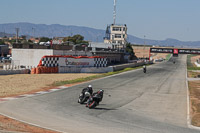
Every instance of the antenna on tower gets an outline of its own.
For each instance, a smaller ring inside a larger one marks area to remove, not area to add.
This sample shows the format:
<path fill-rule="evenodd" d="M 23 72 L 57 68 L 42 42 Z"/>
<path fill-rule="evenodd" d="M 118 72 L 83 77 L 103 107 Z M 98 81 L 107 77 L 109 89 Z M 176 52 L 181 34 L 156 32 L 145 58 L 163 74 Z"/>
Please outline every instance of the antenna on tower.
<path fill-rule="evenodd" d="M 114 0 L 114 10 L 113 15 L 114 23 L 113 23 L 115 26 L 116 18 L 116 4 L 117 0 Z"/>

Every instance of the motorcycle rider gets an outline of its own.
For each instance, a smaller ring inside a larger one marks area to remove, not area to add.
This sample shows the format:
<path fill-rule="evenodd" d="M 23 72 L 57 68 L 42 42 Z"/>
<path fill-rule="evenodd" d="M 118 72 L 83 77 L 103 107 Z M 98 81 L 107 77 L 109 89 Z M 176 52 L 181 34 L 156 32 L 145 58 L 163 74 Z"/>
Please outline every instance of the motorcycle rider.
<path fill-rule="evenodd" d="M 101 99 L 100 102 L 102 100 L 103 96 L 104 90 L 101 89 L 97 92 L 93 93 L 93 96 L 98 95 L 102 98 Z"/>
<path fill-rule="evenodd" d="M 84 88 L 82 91 L 83 95 L 84 93 L 85 92 L 89 92 L 91 96 L 93 93 L 92 85 L 88 85 L 88 87 Z"/>
<path fill-rule="evenodd" d="M 88 100 L 88 99 L 93 93 L 92 85 L 88 85 L 88 87 L 84 88 L 79 96 L 78 103 L 82 104 Z"/>
<path fill-rule="evenodd" d="M 143 65 L 143 72 L 146 73 L 146 65 Z"/>
<path fill-rule="evenodd" d="M 100 90 L 92 94 L 88 100 L 86 106 L 87 108 L 89 105 L 91 101 L 92 103 L 91 98 L 96 97 L 100 98 L 99 99 L 99 101 L 96 101 L 98 106 L 100 101 L 101 102 L 103 98 L 103 96 L 104 90 L 100 89 Z"/>

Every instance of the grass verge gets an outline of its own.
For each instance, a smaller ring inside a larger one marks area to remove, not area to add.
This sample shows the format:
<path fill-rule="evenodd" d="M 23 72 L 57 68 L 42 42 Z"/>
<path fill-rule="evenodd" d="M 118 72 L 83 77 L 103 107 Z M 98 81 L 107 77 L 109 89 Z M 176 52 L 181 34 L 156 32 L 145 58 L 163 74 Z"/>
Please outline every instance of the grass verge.
<path fill-rule="evenodd" d="M 80 78 L 72 80 L 61 81 L 55 82 L 51 85 L 53 86 L 60 86 L 69 84 L 73 84 L 77 83 L 84 82 L 100 78 L 112 75 L 117 74 L 124 72 L 133 70 L 138 69 L 143 67 L 141 66 L 137 67 L 131 68 L 126 68 L 122 70 L 113 72 L 104 73 L 99 75 L 91 76 L 84 78 Z"/>
<path fill-rule="evenodd" d="M 166 57 L 166 61 L 167 61 L 171 58 L 171 54 L 168 54 Z"/>

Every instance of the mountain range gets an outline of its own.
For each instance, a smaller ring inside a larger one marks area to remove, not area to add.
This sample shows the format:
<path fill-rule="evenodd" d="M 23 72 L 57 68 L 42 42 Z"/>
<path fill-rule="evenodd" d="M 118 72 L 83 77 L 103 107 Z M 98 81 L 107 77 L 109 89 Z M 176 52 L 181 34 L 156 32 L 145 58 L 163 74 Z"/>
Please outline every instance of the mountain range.
<path fill-rule="evenodd" d="M 105 30 L 100 29 L 96 29 L 88 27 L 78 26 L 74 26 L 70 25 L 68 26 L 57 24 L 48 25 L 44 24 L 37 24 L 21 22 L 19 23 L 10 23 L 0 24 L 0 37 L 7 36 L 12 36 L 17 33 L 16 32 L 16 28 L 19 28 L 19 35 L 25 35 L 35 37 L 51 37 L 49 38 L 56 37 L 62 37 L 71 36 L 77 34 L 84 36 L 85 40 L 87 40 L 97 42 L 103 42 L 103 38 L 105 35 Z M 168 38 L 170 39 L 162 40 L 154 40 L 138 38 L 138 37 L 132 35 L 128 35 L 128 42 L 132 43 L 133 44 L 144 45 L 144 43 L 147 45 L 165 46 L 184 47 L 200 48 L 200 41 L 181 41 L 174 39 Z"/>

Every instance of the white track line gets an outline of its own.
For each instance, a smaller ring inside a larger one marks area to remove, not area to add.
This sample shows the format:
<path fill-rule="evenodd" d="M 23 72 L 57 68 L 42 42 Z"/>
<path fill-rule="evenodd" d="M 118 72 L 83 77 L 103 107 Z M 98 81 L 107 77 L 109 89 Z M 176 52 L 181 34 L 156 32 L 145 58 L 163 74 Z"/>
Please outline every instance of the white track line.
<path fill-rule="evenodd" d="M 12 97 L 10 97 L 0 98 L 0 103 L 3 102 L 4 102 L 17 99 L 28 97 L 31 97 L 45 94 L 53 92 L 64 89 L 69 88 L 65 86 L 61 86 L 56 88 L 55 88 L 47 90 L 48 91 L 41 91 L 29 94 L 25 94 Z"/>
<path fill-rule="evenodd" d="M 28 122 L 15 118 L 2 113 L 0 113 L 0 115 L 2 115 L 6 117 L 8 117 L 12 119 L 26 124 L 40 128 L 44 129 L 58 132 L 63 133 L 63 131 L 61 131 L 49 128 L 45 127 L 42 127 L 39 125 Z M 66 131 L 65 133 L 67 133 Z"/>

